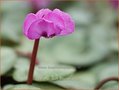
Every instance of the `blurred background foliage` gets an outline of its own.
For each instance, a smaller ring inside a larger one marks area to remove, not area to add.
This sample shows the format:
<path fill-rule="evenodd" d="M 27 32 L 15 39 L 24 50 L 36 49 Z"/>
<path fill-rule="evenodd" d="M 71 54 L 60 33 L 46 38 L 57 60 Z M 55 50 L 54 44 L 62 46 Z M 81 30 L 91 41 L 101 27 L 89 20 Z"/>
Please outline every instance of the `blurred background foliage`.
<path fill-rule="evenodd" d="M 32 90 L 36 89 L 40 90 L 63 90 L 67 89 L 76 90 L 91 90 L 101 81 L 107 78 L 115 76 L 118 77 L 118 33 L 117 29 L 118 25 L 117 14 L 117 2 L 115 5 L 116 0 L 47 0 L 39 0 L 40 4 L 38 2 L 38 9 L 45 8 L 49 8 L 51 9 L 58 8 L 70 14 L 74 20 L 76 25 L 74 33 L 70 35 L 61 37 L 56 37 L 48 39 L 43 38 L 41 39 L 35 68 L 33 85 L 31 86 L 25 84 L 27 77 L 31 54 L 34 41 L 28 39 L 24 36 L 22 32 L 23 22 L 25 17 L 29 12 L 33 12 L 34 5 L 28 0 L 2 0 L 0 8 L 1 18 L 1 38 L 0 36 L 1 42 L 1 70 L 0 74 L 2 78 L 1 79 L 2 83 L 1 83 L 3 90 L 15 90 L 18 88 L 27 88 L 28 90 Z M 104 85 L 101 89 L 104 90 L 118 90 L 118 83 L 114 81 L 110 81 Z M 45 2 L 45 5 L 40 2 Z"/>

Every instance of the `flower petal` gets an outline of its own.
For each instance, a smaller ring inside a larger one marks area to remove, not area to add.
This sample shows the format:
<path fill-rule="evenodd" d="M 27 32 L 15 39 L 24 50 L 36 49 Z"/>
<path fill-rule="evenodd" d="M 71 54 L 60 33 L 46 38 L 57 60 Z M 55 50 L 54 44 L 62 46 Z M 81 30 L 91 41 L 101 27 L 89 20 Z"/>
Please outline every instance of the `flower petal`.
<path fill-rule="evenodd" d="M 63 12 L 58 9 L 55 9 L 54 12 L 58 14 L 59 15 L 61 15 L 59 16 L 63 18 L 63 21 L 65 25 L 65 29 L 61 31 L 60 35 L 64 35 L 69 34 L 73 32 L 75 28 L 75 24 L 73 20 L 71 18 L 69 14 L 68 16 L 68 14 Z"/>
<path fill-rule="evenodd" d="M 63 12 L 58 9 L 56 9 L 52 11 L 48 9 L 42 9 L 35 14 L 32 13 L 28 14 L 24 22 L 24 34 L 30 39 L 37 39 L 41 37 L 42 36 L 48 38 L 55 36 L 65 35 L 69 34 L 73 32 L 75 28 L 75 24 L 70 16 L 71 15 L 66 14 L 68 13 Z"/>
<path fill-rule="evenodd" d="M 64 12 L 63 16 L 65 24 L 66 30 L 65 32 L 65 30 L 60 33 L 60 35 L 64 35 L 69 34 L 73 32 L 74 32 L 75 27 L 75 23 L 74 22 L 71 18 L 70 15 L 69 15 L 65 13 Z"/>
<path fill-rule="evenodd" d="M 36 14 L 36 15 L 38 19 L 42 18 L 49 13 L 52 12 L 50 9 L 43 9 L 39 10 Z"/>
<path fill-rule="evenodd" d="M 65 29 L 64 25 L 65 27 L 64 21 L 61 16 L 60 14 L 62 13 L 58 13 L 54 10 L 43 17 L 45 18 L 45 19 L 53 22 L 55 26 L 55 28 L 58 28 L 61 30 L 64 30 Z M 57 35 L 59 32 L 60 31 L 56 31 Z M 57 29 L 57 30 L 58 30 L 59 29 Z"/>
<path fill-rule="evenodd" d="M 29 39 L 37 39 L 41 37 L 42 36 L 47 38 L 51 37 L 56 34 L 55 31 L 54 25 L 53 22 L 52 22 L 42 19 L 35 21 L 30 27 L 28 31 L 28 35 L 27 35 Z"/>
<path fill-rule="evenodd" d="M 23 25 L 24 28 L 23 32 L 26 36 L 27 34 L 28 30 L 30 26 L 36 19 L 36 18 L 35 14 L 31 13 L 27 15 L 24 22 L 24 27 Z"/>

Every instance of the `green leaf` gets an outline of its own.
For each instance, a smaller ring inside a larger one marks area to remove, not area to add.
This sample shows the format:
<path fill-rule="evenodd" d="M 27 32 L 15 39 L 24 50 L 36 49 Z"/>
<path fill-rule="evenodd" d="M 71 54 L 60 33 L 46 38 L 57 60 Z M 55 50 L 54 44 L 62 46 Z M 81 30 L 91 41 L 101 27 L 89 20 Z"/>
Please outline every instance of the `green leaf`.
<path fill-rule="evenodd" d="M 48 83 L 44 82 L 46 83 L 33 83 L 32 85 L 22 84 L 12 85 L 8 85 L 4 86 L 3 90 L 65 90 L 63 89 L 62 88 L 52 84 Z"/>
<path fill-rule="evenodd" d="M 9 13 L 13 11 L 17 11 L 20 10 L 25 11 L 26 10 L 27 11 L 29 7 L 30 9 L 30 6 L 27 1 L 7 1 L 5 0 L 0 2 L 2 3 L 1 6 L 1 11 L 4 13 Z M 18 11 L 17 13 L 19 13 Z M 24 10 L 24 8 L 25 8 L 25 9 Z M 15 14 L 15 13 L 14 12 L 14 14 Z"/>
<path fill-rule="evenodd" d="M 75 72 L 75 69 L 73 67 L 69 66 L 54 64 L 55 65 L 51 64 L 42 64 L 44 65 L 37 66 L 34 73 L 34 80 L 37 81 L 47 81 L 60 80 L 71 75 Z"/>
<path fill-rule="evenodd" d="M 32 53 L 33 46 L 34 44 L 33 45 L 34 41 L 28 39 L 28 38 L 25 37 L 21 39 L 21 44 L 15 48 L 17 49 L 17 50 L 25 53 L 26 51 L 26 53 L 31 52 Z"/>
<path fill-rule="evenodd" d="M 105 83 L 101 89 L 102 90 L 118 90 L 119 89 L 118 82 L 116 81 L 110 81 L 106 83 L 106 85 Z"/>
<path fill-rule="evenodd" d="M 111 65 L 110 65 L 102 69 L 100 73 L 99 71 L 99 75 L 98 73 L 99 76 L 99 79 L 100 81 L 110 77 L 118 77 L 118 64 L 116 63 Z"/>
<path fill-rule="evenodd" d="M 80 5 L 80 3 L 75 3 L 75 4 L 66 9 L 66 13 L 67 12 L 71 15 L 73 19 L 76 23 L 76 25 L 85 26 L 89 25 L 92 21 L 93 19 L 93 13 L 91 13 L 87 8 L 86 9 L 84 4 L 86 3 L 81 3 L 84 5 Z M 78 12 L 77 13 L 77 11 L 78 11 Z"/>
<path fill-rule="evenodd" d="M 109 34 L 107 34 L 107 32 L 109 33 L 110 31 L 109 29 L 102 25 L 96 25 L 90 28 L 92 29 L 87 31 L 85 29 L 84 31 L 82 27 L 81 30 L 77 31 L 76 31 L 71 35 L 65 37 L 61 37 L 55 38 L 55 37 L 51 39 L 41 39 L 41 40 L 38 53 L 38 57 L 41 62 L 43 61 L 57 63 L 61 63 L 75 65 L 79 65 L 86 66 L 91 65 L 100 61 L 104 59 L 103 58 L 107 57 L 108 54 L 112 52 L 112 48 L 110 44 L 110 37 L 111 39 L 113 35 Z M 22 43 L 17 49 L 21 51 L 28 51 L 32 52 L 33 42 L 34 41 L 30 41 L 27 39 L 23 39 Z"/>
<path fill-rule="evenodd" d="M 0 74 L 3 75 L 11 69 L 15 64 L 17 57 L 15 53 L 12 48 L 6 47 L 1 47 L 1 73 Z"/>
<path fill-rule="evenodd" d="M 111 36 L 110 34 L 110 46 L 112 50 L 118 52 L 118 32 L 117 28 L 112 28 L 110 32 Z"/>
<path fill-rule="evenodd" d="M 47 82 L 42 82 L 40 83 L 33 83 L 33 85 L 39 87 L 43 90 L 66 90 L 61 87 Z"/>
<path fill-rule="evenodd" d="M 16 44 L 20 42 L 21 36 L 22 35 L 24 34 L 21 34 L 22 32 L 23 23 L 26 13 L 28 13 L 29 9 L 30 11 L 29 7 L 26 2 L 20 1 L 2 1 L 1 8 L 2 6 L 2 12 L 3 16 L 2 14 L 1 30 L 2 30 L 1 35 L 2 37 L 1 38 L 3 42 L 2 44 L 4 45 L 8 45 L 10 43 Z"/>
<path fill-rule="evenodd" d="M 91 72 L 97 77 L 96 80 L 97 82 L 95 83 L 98 83 L 103 80 L 111 77 L 118 77 L 118 62 L 116 61 L 115 63 L 114 59 L 112 62 L 112 60 L 110 61 L 101 63 L 98 65 L 97 65 L 91 69 Z"/>
<path fill-rule="evenodd" d="M 96 29 L 94 30 L 88 30 L 91 32 L 87 33 L 88 34 L 84 33 L 81 33 L 81 31 L 77 31 L 70 36 L 65 37 L 68 39 L 62 38 L 64 39 L 60 39 L 59 43 L 55 44 L 52 50 L 53 55 L 57 61 L 61 62 L 62 63 L 76 65 L 90 65 L 92 64 L 100 61 L 110 53 L 111 51 L 109 46 L 106 45 L 109 43 L 106 43 L 106 39 L 105 35 L 106 33 L 103 32 L 106 32 L 104 29 L 100 31 L 100 30 L 101 29 L 97 30 Z M 82 47 L 80 46 L 83 40 L 84 43 L 82 45 L 84 44 L 84 47 Z M 83 38 L 80 37 L 81 34 L 86 34 Z M 92 33 L 96 34 L 97 35 L 92 35 Z M 103 33 L 105 34 L 104 35 L 101 35 Z M 99 37 L 102 36 L 101 38 Z M 98 33 L 100 32 L 100 34 Z M 99 40 L 100 38 L 100 42 Z M 88 46 L 85 46 L 86 45 Z"/>
<path fill-rule="evenodd" d="M 30 63 L 27 59 L 23 58 L 19 58 L 16 63 L 14 67 L 15 67 L 15 69 L 12 76 L 13 76 L 13 79 L 17 81 L 22 82 L 27 80 L 29 67 Z"/>
<path fill-rule="evenodd" d="M 69 66 L 65 66 L 51 63 L 52 64 L 48 63 L 50 64 L 42 63 L 40 63 L 40 65 L 36 65 L 35 67 L 34 74 L 34 81 L 39 81 L 37 82 L 46 81 L 59 80 L 64 78 L 67 77 L 75 72 L 75 69 L 73 67 Z M 13 74 L 13 77 L 16 81 L 21 82 L 26 81 L 28 76 L 28 73 L 30 62 L 26 59 L 21 58 L 21 60 L 20 58 L 15 66 L 15 70 Z"/>
<path fill-rule="evenodd" d="M 43 90 L 39 88 L 32 85 L 22 84 L 18 84 L 16 85 L 7 85 L 2 89 L 5 90 Z"/>
<path fill-rule="evenodd" d="M 73 88 L 75 90 L 81 90 L 88 89 L 92 90 L 94 88 L 96 81 L 95 80 L 95 76 L 90 72 L 77 72 L 76 74 L 72 75 L 72 76 L 62 80 L 51 82 L 53 83 L 68 89 L 71 88 Z"/>
<path fill-rule="evenodd" d="M 57 61 L 53 59 L 55 58 L 50 54 L 51 52 L 50 53 L 51 48 L 50 50 L 51 46 L 52 45 L 50 45 L 52 41 L 54 38 L 50 39 L 46 39 L 42 38 L 40 41 L 40 44 L 38 48 L 38 53 L 37 57 L 38 57 L 40 62 L 45 62 L 43 61 L 47 62 L 51 62 L 49 63 L 53 62 L 53 63 Z M 21 44 L 17 47 L 16 48 L 17 50 L 21 52 L 28 53 L 32 53 L 33 45 L 34 45 L 34 41 L 27 39 L 29 38 L 24 37 L 23 39 L 22 37 Z"/>

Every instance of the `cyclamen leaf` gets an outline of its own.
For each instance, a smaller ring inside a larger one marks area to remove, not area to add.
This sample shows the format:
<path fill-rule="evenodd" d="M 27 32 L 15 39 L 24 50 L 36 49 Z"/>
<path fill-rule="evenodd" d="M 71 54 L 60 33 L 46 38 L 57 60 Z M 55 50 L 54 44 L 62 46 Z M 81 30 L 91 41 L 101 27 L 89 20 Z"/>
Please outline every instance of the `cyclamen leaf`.
<path fill-rule="evenodd" d="M 93 68 L 92 68 L 91 72 L 95 75 L 96 79 L 97 83 L 96 81 L 97 84 L 103 80 L 111 77 L 118 77 L 118 62 L 116 61 L 117 62 L 113 61 L 112 62 L 113 58 L 110 63 L 108 60 L 108 62 L 102 63 L 98 65 L 97 65 Z M 116 83 L 114 84 L 112 83 L 112 86 L 115 85 L 116 85 Z M 110 84 L 105 86 L 108 87 L 110 85 L 111 85 L 111 84 Z M 113 81 L 115 82 L 117 81 Z M 101 71 L 100 72 L 100 70 L 101 70 Z M 109 82 L 110 82 L 110 81 L 109 80 Z"/>
<path fill-rule="evenodd" d="M 6 47 L 1 47 L 1 73 L 0 74 L 3 75 L 9 71 L 15 64 L 17 57 L 15 53 L 12 48 Z"/>
<path fill-rule="evenodd" d="M 7 85 L 2 89 L 5 90 L 65 90 L 63 89 L 62 88 L 52 84 L 48 83 L 34 83 L 31 85 L 22 84 L 12 85 Z"/>
<path fill-rule="evenodd" d="M 68 12 L 71 16 L 72 14 L 72 16 L 75 21 L 77 25 L 82 26 L 86 26 L 90 24 L 91 22 L 92 24 L 93 19 L 93 15 L 90 11 L 86 10 L 87 9 L 83 7 L 78 3 L 76 4 L 75 4 L 71 6 L 67 9 L 66 8 L 66 12 Z M 78 7 L 78 11 L 77 13 L 77 9 Z"/>
<path fill-rule="evenodd" d="M 81 49 L 79 45 L 80 42 L 81 44 L 80 39 L 79 35 L 80 37 L 80 35 L 78 31 L 75 33 L 73 34 L 76 36 L 72 37 L 74 36 L 70 37 L 70 36 L 66 38 L 70 38 L 70 41 L 63 39 L 65 40 L 60 41 L 60 43 L 59 43 L 53 47 L 52 52 L 54 56 L 57 61 L 62 63 L 76 65 L 90 65 L 92 64 L 100 61 L 104 59 L 103 58 L 107 56 L 111 51 L 109 46 L 107 46 L 107 43 L 104 43 L 106 38 L 105 39 L 105 35 L 107 33 L 104 33 L 104 34 L 101 38 L 100 42 L 99 44 L 98 40 L 100 37 L 100 33 L 98 36 L 99 30 L 88 30 L 91 31 L 87 34 L 90 36 L 86 38 L 88 39 L 85 39 L 84 43 L 88 46 L 84 47 L 84 50 Z M 106 32 L 105 30 L 104 32 L 104 29 L 100 31 L 101 33 Z M 96 33 L 96 35 L 92 35 L 91 33 Z M 83 51 L 81 53 L 80 49 L 81 50 Z M 85 40 L 89 39 L 88 40 L 88 41 Z M 79 42 L 77 41 L 78 39 L 79 41 Z M 87 41 L 87 45 L 86 43 Z"/>
<path fill-rule="evenodd" d="M 3 3 L 1 4 L 2 12 L 3 16 L 2 14 L 1 30 L 2 30 L 1 34 L 2 38 L 1 38 L 3 42 L 2 44 L 6 44 L 4 45 L 11 43 L 16 44 L 20 42 L 21 34 L 22 33 L 21 29 L 23 21 L 25 14 L 29 11 L 29 7 L 25 1 L 24 2 L 22 1 L 0 1 Z M 18 11 L 20 12 L 17 12 Z M 6 41 L 8 42 L 5 42 Z"/>
<path fill-rule="evenodd" d="M 7 85 L 2 89 L 5 90 L 43 90 L 39 88 L 32 85 L 20 84 L 16 84 L 18 85 Z"/>
<path fill-rule="evenodd" d="M 94 75 L 92 74 L 90 73 L 92 72 L 79 72 L 75 74 L 70 77 L 69 77 L 65 79 L 52 82 L 53 83 L 68 89 L 73 88 L 75 90 L 83 90 L 86 89 L 84 90 L 88 89 L 93 90 L 94 87 L 96 82 L 95 79 Z"/>
<path fill-rule="evenodd" d="M 37 81 L 47 81 L 60 80 L 71 75 L 75 72 L 75 69 L 73 67 L 69 66 L 58 65 L 56 64 L 57 65 L 53 64 L 55 65 L 51 64 L 47 65 L 49 64 L 45 64 L 43 65 L 37 66 L 34 73 L 34 80 Z M 43 68 L 44 66 L 44 70 Z"/>
<path fill-rule="evenodd" d="M 67 77 L 75 72 L 75 69 L 73 67 L 69 66 L 64 66 L 56 64 L 46 64 L 40 63 L 40 65 L 36 65 L 35 67 L 34 74 L 34 81 L 38 81 L 39 82 L 44 81 L 48 81 L 59 80 L 64 78 Z M 13 74 L 13 77 L 16 81 L 21 82 L 26 81 L 27 79 L 29 67 L 30 64 L 28 60 L 26 58 L 26 60 L 22 58 L 21 59 L 20 58 L 15 66 L 15 70 Z M 19 65 L 22 64 L 22 67 Z"/>
<path fill-rule="evenodd" d="M 5 13 L 13 11 L 18 11 L 19 9 L 23 11 L 25 11 L 24 7 L 25 9 L 26 7 L 26 12 L 29 6 L 28 2 L 26 1 L 7 1 L 5 0 L 0 2 L 2 3 L 1 6 L 1 10 L 4 14 Z M 18 7 L 16 8 L 13 7 Z"/>
<path fill-rule="evenodd" d="M 102 69 L 100 73 L 97 75 L 99 75 L 99 79 L 100 81 L 110 77 L 118 77 L 118 64 L 114 63 L 116 64 L 111 64 L 108 66 Z"/>
<path fill-rule="evenodd" d="M 50 50 L 51 52 L 51 45 L 52 47 L 51 43 L 53 39 L 54 41 L 54 38 L 48 39 L 43 38 L 40 40 L 40 44 L 41 43 L 39 47 L 38 52 L 37 58 L 39 58 L 39 62 L 45 62 L 43 61 L 47 62 L 51 62 L 49 63 L 54 62 L 52 63 L 56 62 L 57 63 L 56 59 L 55 61 L 54 58 L 51 53 Z M 22 41 L 21 43 L 22 44 L 15 48 L 18 50 L 18 51 L 26 53 L 32 53 L 33 44 L 34 42 L 29 40 L 25 38 L 22 38 L 21 42 Z"/>
<path fill-rule="evenodd" d="M 16 48 L 17 50 L 25 53 L 26 51 L 26 53 L 31 52 L 32 52 L 33 45 L 33 41 L 29 40 L 26 38 L 22 38 L 21 40 L 21 44 L 17 47 Z"/>
<path fill-rule="evenodd" d="M 110 31 L 110 35 L 111 33 L 110 38 L 110 45 L 112 50 L 118 52 L 118 32 L 117 28 L 112 28 Z"/>
<path fill-rule="evenodd" d="M 38 53 L 38 58 L 40 58 L 40 62 L 44 61 L 49 62 L 63 63 L 67 64 L 76 65 L 83 65 L 87 66 L 100 61 L 110 53 L 112 49 L 110 47 L 110 40 L 107 40 L 112 36 L 108 35 L 107 36 L 107 32 L 111 31 L 105 28 L 105 26 L 96 25 L 95 27 L 92 27 L 91 31 L 90 29 L 88 34 L 88 32 L 83 30 L 77 31 L 71 35 L 70 35 L 66 37 L 54 38 L 49 40 L 43 39 L 45 40 L 41 40 L 40 51 L 40 53 Z M 24 39 L 21 46 L 20 45 L 17 49 L 21 51 L 32 51 L 31 49 L 33 44 L 32 42 L 28 42 L 28 40 Z M 79 42 L 77 41 L 78 39 L 79 41 Z M 92 34 L 93 32 L 93 36 Z M 99 29 L 96 29 L 97 28 Z"/>
<path fill-rule="evenodd" d="M 51 83 L 45 82 L 44 83 L 42 82 L 38 83 L 33 83 L 33 85 L 39 87 L 43 90 L 66 90 L 62 88 L 62 87 L 55 85 Z"/>
<path fill-rule="evenodd" d="M 118 90 L 119 89 L 118 82 L 114 81 L 110 81 L 108 82 L 100 89 L 105 90 Z"/>

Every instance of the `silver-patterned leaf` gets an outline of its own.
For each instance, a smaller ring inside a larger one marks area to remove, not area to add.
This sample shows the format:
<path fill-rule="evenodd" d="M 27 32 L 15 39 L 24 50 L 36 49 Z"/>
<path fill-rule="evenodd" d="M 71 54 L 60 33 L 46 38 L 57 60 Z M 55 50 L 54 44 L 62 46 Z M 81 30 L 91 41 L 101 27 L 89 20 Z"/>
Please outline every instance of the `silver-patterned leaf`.
<path fill-rule="evenodd" d="M 11 69 L 15 64 L 17 57 L 15 53 L 12 48 L 6 47 L 1 47 L 1 70 L 0 74 L 3 75 Z"/>
<path fill-rule="evenodd" d="M 62 80 L 51 82 L 53 83 L 61 86 L 68 89 L 71 88 L 73 88 L 75 90 L 84 90 L 88 89 L 93 90 L 94 87 L 96 82 L 95 80 L 96 80 L 94 75 L 90 72 L 79 72 L 75 74 L 68 78 Z"/>
<path fill-rule="evenodd" d="M 30 10 L 28 5 L 26 4 L 29 4 L 25 2 L 27 1 L 0 1 L 3 3 L 1 4 L 2 12 L 3 16 L 2 14 L 1 30 L 2 30 L 1 34 L 3 42 L 3 43 L 7 44 L 6 43 L 8 44 L 10 43 L 7 43 L 8 41 L 14 43 L 19 43 L 21 38 L 22 29 L 23 25 L 23 23 L 25 16 L 29 11 Z M 5 42 L 6 40 L 7 42 Z"/>
<path fill-rule="evenodd" d="M 101 89 L 102 90 L 118 90 L 119 89 L 118 82 L 116 81 L 110 81 L 106 83 L 106 85 L 105 83 Z"/>
<path fill-rule="evenodd" d="M 16 85 L 7 85 L 2 89 L 5 90 L 43 90 L 39 88 L 32 85 L 22 84 L 18 84 Z"/>
<path fill-rule="evenodd" d="M 38 83 L 33 83 L 33 85 L 39 87 L 43 90 L 66 90 L 62 88 L 64 87 L 62 87 L 58 86 L 51 83 L 45 82 L 44 83 L 42 82 Z"/>
<path fill-rule="evenodd" d="M 34 81 L 38 81 L 39 82 L 44 81 L 48 81 L 59 80 L 64 78 L 67 77 L 75 72 L 75 68 L 74 68 L 70 66 L 66 66 L 50 63 L 52 64 L 48 63 L 50 64 L 39 63 L 41 64 L 35 66 L 34 75 Z M 27 80 L 29 67 L 30 63 L 27 59 L 21 58 L 21 60 L 20 58 L 15 66 L 15 70 L 13 74 L 13 78 L 17 81 L 22 82 Z"/>

